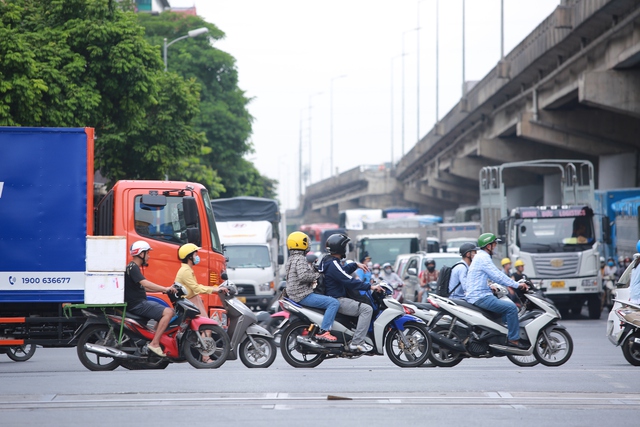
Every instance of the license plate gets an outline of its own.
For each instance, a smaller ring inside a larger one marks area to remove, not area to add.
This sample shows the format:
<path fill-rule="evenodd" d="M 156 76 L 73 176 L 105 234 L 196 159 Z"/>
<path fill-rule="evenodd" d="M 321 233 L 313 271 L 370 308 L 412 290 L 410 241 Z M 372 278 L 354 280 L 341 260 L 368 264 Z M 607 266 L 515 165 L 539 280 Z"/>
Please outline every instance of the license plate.
<path fill-rule="evenodd" d="M 243 297 L 239 296 L 237 297 L 236 297 L 240 302 L 245 303 L 246 303 L 246 297 Z"/>
<path fill-rule="evenodd" d="M 563 281 L 552 281 L 551 283 L 551 287 L 554 288 L 561 288 L 565 287 L 565 282 Z"/>

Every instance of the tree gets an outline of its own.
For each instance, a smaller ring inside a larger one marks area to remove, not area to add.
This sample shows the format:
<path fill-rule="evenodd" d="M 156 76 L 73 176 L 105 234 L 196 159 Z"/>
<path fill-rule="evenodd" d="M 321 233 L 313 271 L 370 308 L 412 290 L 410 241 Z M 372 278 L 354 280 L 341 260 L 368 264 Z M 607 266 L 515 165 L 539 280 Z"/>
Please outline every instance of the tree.
<path fill-rule="evenodd" d="M 162 178 L 175 159 L 198 154 L 205 141 L 204 134 L 198 132 L 189 124 L 198 113 L 199 86 L 195 81 L 164 73 L 162 61 L 157 48 L 149 44 L 135 14 L 122 10 L 114 0 L 0 0 L 0 125 L 23 126 L 96 127 L 96 164 L 111 181 L 123 178 Z"/>
<path fill-rule="evenodd" d="M 139 21 L 145 28 L 150 41 L 158 46 L 160 52 L 164 37 L 169 41 L 184 35 L 190 30 L 202 27 L 209 28 L 208 37 L 189 38 L 172 45 L 167 52 L 168 71 L 177 73 L 186 78 L 194 78 L 201 86 L 200 112 L 195 120 L 196 129 L 205 134 L 207 150 L 197 165 L 204 174 L 202 167 L 209 168 L 219 176 L 224 187 L 223 197 L 246 196 L 254 196 L 276 198 L 275 187 L 277 182 L 261 175 L 252 163 L 242 157 L 254 151 L 250 141 L 252 118 L 247 109 L 250 100 L 238 86 L 238 77 L 234 58 L 227 53 L 214 48 L 209 39 L 218 40 L 224 37 L 224 33 L 214 25 L 206 22 L 200 17 L 188 16 L 169 12 L 165 12 L 157 16 L 146 14 L 138 14 Z M 188 173 L 186 168 L 176 167 L 175 172 Z M 178 175 L 177 179 L 184 179 L 185 175 Z"/>

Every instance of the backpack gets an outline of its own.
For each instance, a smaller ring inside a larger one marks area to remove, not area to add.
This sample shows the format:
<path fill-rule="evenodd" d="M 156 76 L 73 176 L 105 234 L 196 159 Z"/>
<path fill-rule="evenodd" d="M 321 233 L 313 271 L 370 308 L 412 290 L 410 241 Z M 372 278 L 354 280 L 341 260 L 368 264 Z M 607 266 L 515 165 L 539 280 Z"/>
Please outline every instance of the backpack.
<path fill-rule="evenodd" d="M 325 253 L 325 255 L 315 261 L 315 268 L 319 273 L 319 277 L 318 277 L 316 286 L 313 291 L 313 292 L 318 294 L 325 295 L 325 292 L 324 273 L 319 271 L 319 267 L 321 266 L 323 261 L 327 255 Z"/>
<path fill-rule="evenodd" d="M 437 287 L 436 294 L 443 297 L 447 297 L 450 295 L 449 288 L 448 290 L 452 270 L 458 265 L 465 263 L 461 261 L 451 266 L 443 266 L 440 270 L 438 276 L 437 283 Z M 460 284 L 459 282 L 453 289 L 454 292 Z"/>

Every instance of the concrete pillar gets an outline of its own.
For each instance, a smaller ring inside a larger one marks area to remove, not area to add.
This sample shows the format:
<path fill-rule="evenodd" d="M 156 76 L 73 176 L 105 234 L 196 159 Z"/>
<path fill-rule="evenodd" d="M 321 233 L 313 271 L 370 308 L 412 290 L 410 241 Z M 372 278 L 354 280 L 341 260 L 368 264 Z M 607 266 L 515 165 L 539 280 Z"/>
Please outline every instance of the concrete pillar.
<path fill-rule="evenodd" d="M 561 174 L 553 174 L 551 175 L 545 175 L 544 177 L 543 204 L 547 206 L 552 205 L 562 205 L 561 186 Z"/>
<path fill-rule="evenodd" d="M 637 166 L 637 154 L 629 154 L 605 155 L 599 157 L 598 189 L 602 190 L 611 189 L 636 187 Z"/>

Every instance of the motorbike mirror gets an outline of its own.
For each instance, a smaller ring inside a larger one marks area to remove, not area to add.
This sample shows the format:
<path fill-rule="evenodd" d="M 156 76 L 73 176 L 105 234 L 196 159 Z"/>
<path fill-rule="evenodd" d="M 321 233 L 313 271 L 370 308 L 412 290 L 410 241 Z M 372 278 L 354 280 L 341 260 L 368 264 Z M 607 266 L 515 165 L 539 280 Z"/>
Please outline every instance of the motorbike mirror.
<path fill-rule="evenodd" d="M 226 272 L 226 271 L 221 274 L 221 279 L 224 280 L 228 280 L 228 276 Z"/>

